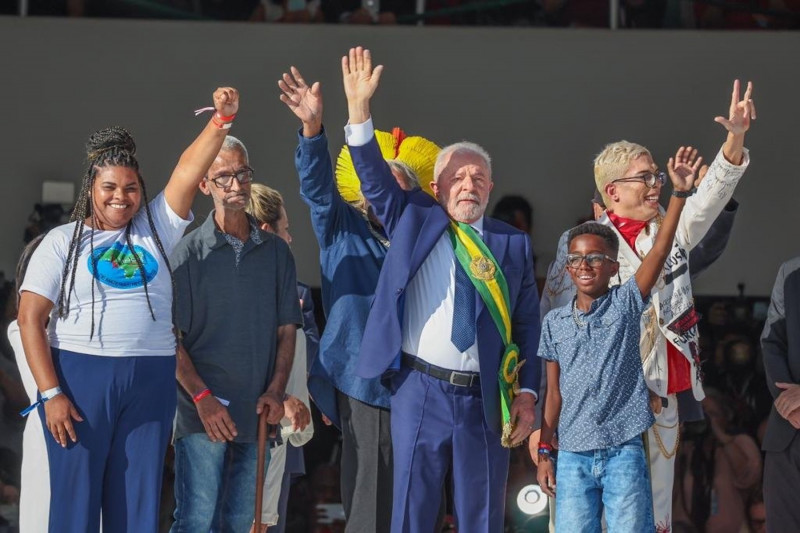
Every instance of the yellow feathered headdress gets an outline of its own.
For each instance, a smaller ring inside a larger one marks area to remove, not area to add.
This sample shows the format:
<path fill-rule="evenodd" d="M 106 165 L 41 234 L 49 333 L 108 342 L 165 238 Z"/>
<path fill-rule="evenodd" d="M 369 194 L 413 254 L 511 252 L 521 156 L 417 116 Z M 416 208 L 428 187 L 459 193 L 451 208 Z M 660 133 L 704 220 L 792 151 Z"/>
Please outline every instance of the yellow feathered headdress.
<path fill-rule="evenodd" d="M 419 177 L 420 187 L 429 194 L 434 195 L 429 185 L 433 178 L 433 171 L 436 158 L 441 148 L 434 143 L 422 137 L 416 136 L 407 137 L 401 128 L 394 128 L 391 133 L 375 130 L 375 137 L 383 157 L 387 160 L 394 160 L 404 163 Z M 349 203 L 359 203 L 363 198 L 360 188 L 360 181 L 356 173 L 348 147 L 344 145 L 337 159 L 335 175 L 338 189 L 342 198 Z"/>

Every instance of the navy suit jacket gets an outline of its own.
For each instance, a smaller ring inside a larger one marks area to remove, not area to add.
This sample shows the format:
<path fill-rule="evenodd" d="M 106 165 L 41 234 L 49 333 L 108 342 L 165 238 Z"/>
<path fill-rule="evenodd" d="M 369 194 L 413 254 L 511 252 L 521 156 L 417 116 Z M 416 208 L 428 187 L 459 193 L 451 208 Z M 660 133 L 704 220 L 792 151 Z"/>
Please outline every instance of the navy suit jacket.
<path fill-rule="evenodd" d="M 392 242 L 381 271 L 361 346 L 357 372 L 364 378 L 378 377 L 399 368 L 402 340 L 403 306 L 406 288 L 448 226 L 450 219 L 440 204 L 423 190 L 403 191 L 396 182 L 374 139 L 362 147 L 349 147 L 363 192 Z M 512 336 L 520 348 L 520 359 L 532 358 L 520 371 L 520 386 L 538 391 L 541 367 L 536 355 L 540 331 L 538 295 L 534 274 L 531 244 L 527 234 L 499 221 L 485 217 L 483 240 L 494 255 L 508 282 L 512 320 Z M 499 395 L 498 373 L 505 346 L 490 315 L 481 300 L 477 314 L 477 336 L 484 412 L 488 427 L 499 433 L 502 425 Z"/>

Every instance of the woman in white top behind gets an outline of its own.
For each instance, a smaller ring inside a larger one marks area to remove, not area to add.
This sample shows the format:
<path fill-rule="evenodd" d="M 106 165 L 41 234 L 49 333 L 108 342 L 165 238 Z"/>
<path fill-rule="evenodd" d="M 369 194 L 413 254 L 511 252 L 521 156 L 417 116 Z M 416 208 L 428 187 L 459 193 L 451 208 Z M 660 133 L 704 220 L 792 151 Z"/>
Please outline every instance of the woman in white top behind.
<path fill-rule="evenodd" d="M 19 528 L 20 533 L 40 533 L 48 530 L 49 500 L 50 496 L 49 471 L 45 441 L 38 412 L 34 410 L 29 413 L 23 436 L 22 464 L 21 473 Z M 13 350 L 24 388 L 31 402 L 36 402 L 38 393 L 35 381 L 26 360 L 22 344 L 17 320 L 13 320 L 8 326 L 7 337 Z M 31 241 L 23 251 L 16 268 L 16 280 L 17 290 L 20 287 L 32 254 L 40 243 L 44 235 L 40 235 Z"/>

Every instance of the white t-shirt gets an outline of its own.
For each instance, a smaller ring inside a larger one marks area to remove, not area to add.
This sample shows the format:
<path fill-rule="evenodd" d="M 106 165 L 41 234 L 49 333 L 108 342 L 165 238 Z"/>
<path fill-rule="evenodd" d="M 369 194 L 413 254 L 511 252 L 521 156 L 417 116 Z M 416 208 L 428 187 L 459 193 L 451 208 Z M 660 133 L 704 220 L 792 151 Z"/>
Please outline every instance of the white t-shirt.
<path fill-rule="evenodd" d="M 45 297 L 55 304 L 47 332 L 52 347 L 81 353 L 103 356 L 166 356 L 175 354 L 175 341 L 172 329 L 172 290 L 170 274 L 150 229 L 145 210 L 141 209 L 134 217 L 130 236 L 133 247 L 143 263 L 150 300 L 156 320 L 152 319 L 145 294 L 141 273 L 126 241 L 125 230 L 102 231 L 85 228 L 81 239 L 79 255 L 68 317 L 58 318 L 57 304 L 64 268 L 76 222 L 59 226 L 48 233 L 32 256 L 20 292 L 29 291 Z M 166 253 L 170 254 L 192 219 L 184 220 L 168 206 L 163 192 L 149 203 L 153 221 Z M 95 296 L 94 309 L 95 327 L 93 337 L 90 341 L 92 311 L 92 290 L 93 276 Z M 93 274 L 93 262 L 90 258 L 90 238 L 93 234 L 94 255 L 97 260 L 97 273 Z"/>

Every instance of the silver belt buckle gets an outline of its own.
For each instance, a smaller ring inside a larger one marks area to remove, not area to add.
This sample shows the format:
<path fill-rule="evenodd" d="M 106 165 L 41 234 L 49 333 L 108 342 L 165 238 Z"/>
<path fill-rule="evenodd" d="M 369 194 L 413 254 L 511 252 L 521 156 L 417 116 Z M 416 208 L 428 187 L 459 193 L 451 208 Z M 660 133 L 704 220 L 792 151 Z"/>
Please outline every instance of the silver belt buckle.
<path fill-rule="evenodd" d="M 455 371 L 451 371 L 449 382 L 452 385 L 462 387 L 468 387 L 472 386 L 475 375 Z M 454 380 L 459 376 L 467 378 L 468 380 L 467 384 L 457 383 Z"/>

